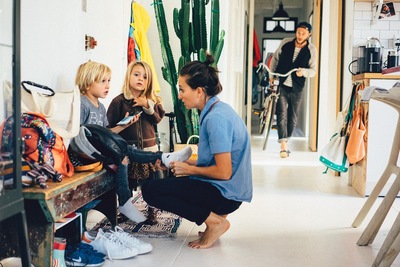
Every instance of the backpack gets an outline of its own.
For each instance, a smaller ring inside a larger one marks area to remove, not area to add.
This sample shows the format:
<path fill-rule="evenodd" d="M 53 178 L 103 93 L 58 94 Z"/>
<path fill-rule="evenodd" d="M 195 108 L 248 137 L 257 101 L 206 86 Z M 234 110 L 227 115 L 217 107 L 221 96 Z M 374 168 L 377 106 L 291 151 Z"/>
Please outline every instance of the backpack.
<path fill-rule="evenodd" d="M 69 148 L 74 153 L 81 157 L 88 158 L 94 160 L 98 160 L 103 162 L 107 164 L 114 164 L 119 165 L 127 154 L 127 149 L 128 143 L 119 135 L 113 132 L 109 129 L 105 127 L 93 124 L 85 124 L 81 126 L 81 127 L 78 135 L 71 140 Z"/>
<path fill-rule="evenodd" d="M 74 172 L 73 166 L 68 156 L 67 151 L 62 138 L 51 129 L 48 123 L 42 114 L 30 112 L 21 114 L 21 135 L 23 140 L 24 150 L 22 156 L 26 161 L 39 163 L 43 165 L 46 164 L 51 165 L 58 172 L 65 176 L 71 177 Z M 0 128 L 1 150 L 1 155 L 3 158 L 8 155 L 8 156 L 12 157 L 13 137 L 13 133 L 12 129 L 14 121 L 12 117 L 9 117 L 2 125 Z"/>

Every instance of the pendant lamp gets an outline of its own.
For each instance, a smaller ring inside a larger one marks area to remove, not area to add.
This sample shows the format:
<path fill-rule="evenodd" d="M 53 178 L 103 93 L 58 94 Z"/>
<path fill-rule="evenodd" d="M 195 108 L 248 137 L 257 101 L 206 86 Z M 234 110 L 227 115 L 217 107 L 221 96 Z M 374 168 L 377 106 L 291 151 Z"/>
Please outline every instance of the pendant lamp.
<path fill-rule="evenodd" d="M 283 9 L 283 5 L 282 0 L 279 5 L 279 9 L 274 13 L 272 19 L 275 20 L 288 20 L 289 18 L 289 16 L 287 12 Z"/>
<path fill-rule="evenodd" d="M 273 32 L 286 32 L 286 30 L 281 26 L 279 22 L 278 23 L 275 27 L 274 26 Z"/>

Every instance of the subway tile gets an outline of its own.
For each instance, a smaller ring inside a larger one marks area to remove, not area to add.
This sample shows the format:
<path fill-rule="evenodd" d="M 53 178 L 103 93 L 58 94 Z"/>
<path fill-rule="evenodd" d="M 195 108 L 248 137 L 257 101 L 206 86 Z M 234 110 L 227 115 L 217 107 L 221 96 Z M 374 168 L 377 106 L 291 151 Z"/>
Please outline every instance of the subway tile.
<path fill-rule="evenodd" d="M 373 16 L 372 11 L 362 11 L 362 20 L 367 20 L 371 21 Z"/>
<path fill-rule="evenodd" d="M 369 29 L 371 28 L 371 24 L 370 21 L 354 21 L 354 28 L 355 30 L 359 29 L 363 30 L 364 29 Z"/>
<path fill-rule="evenodd" d="M 371 2 L 355 2 L 354 5 L 354 10 L 364 11 L 368 11 L 372 9 L 372 6 Z"/>
<path fill-rule="evenodd" d="M 395 36 L 398 36 L 398 31 L 388 30 L 384 31 L 380 31 L 380 38 L 385 39 L 392 39 L 394 35 Z"/>

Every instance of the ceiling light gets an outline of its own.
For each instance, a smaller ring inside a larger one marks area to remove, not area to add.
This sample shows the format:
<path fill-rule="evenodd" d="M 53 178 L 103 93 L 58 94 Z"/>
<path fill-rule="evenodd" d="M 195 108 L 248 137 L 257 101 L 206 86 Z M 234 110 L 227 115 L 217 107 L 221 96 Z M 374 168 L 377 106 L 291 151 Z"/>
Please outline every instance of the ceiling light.
<path fill-rule="evenodd" d="M 275 12 L 272 18 L 274 20 L 288 20 L 289 18 L 289 16 L 287 12 L 283 9 L 283 5 L 282 0 L 279 5 L 279 9 Z"/>
<path fill-rule="evenodd" d="M 286 31 L 279 23 L 274 27 L 273 32 L 286 32 Z"/>

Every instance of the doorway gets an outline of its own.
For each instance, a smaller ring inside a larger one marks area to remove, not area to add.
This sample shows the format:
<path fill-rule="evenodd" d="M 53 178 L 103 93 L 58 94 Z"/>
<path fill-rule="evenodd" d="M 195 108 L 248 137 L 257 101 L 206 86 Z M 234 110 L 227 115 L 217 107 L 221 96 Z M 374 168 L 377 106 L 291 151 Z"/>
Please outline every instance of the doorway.
<path fill-rule="evenodd" d="M 317 125 L 318 113 L 318 70 L 317 75 L 312 79 L 308 79 L 304 92 L 303 101 L 297 127 L 293 135 L 294 138 L 301 139 L 306 144 L 303 146 L 308 151 L 317 151 L 317 135 L 318 129 Z M 254 0 L 254 27 L 258 37 L 258 42 L 262 45 L 263 60 L 265 57 L 265 53 L 274 52 L 282 39 L 295 36 L 294 32 L 265 32 L 263 22 L 265 17 L 271 17 L 278 7 L 280 1 L 272 0 Z M 319 32 L 320 14 L 321 5 L 319 0 L 288 0 L 283 2 L 285 9 L 291 18 L 295 18 L 299 21 L 309 21 L 313 18 L 315 19 L 311 23 L 313 26 L 313 44 L 319 49 L 320 36 Z M 253 117 L 251 118 L 252 128 L 252 136 L 256 138 L 260 131 L 253 131 L 258 126 L 253 126 L 253 123 L 258 124 L 258 119 Z M 259 101 L 256 106 L 259 107 Z"/>

